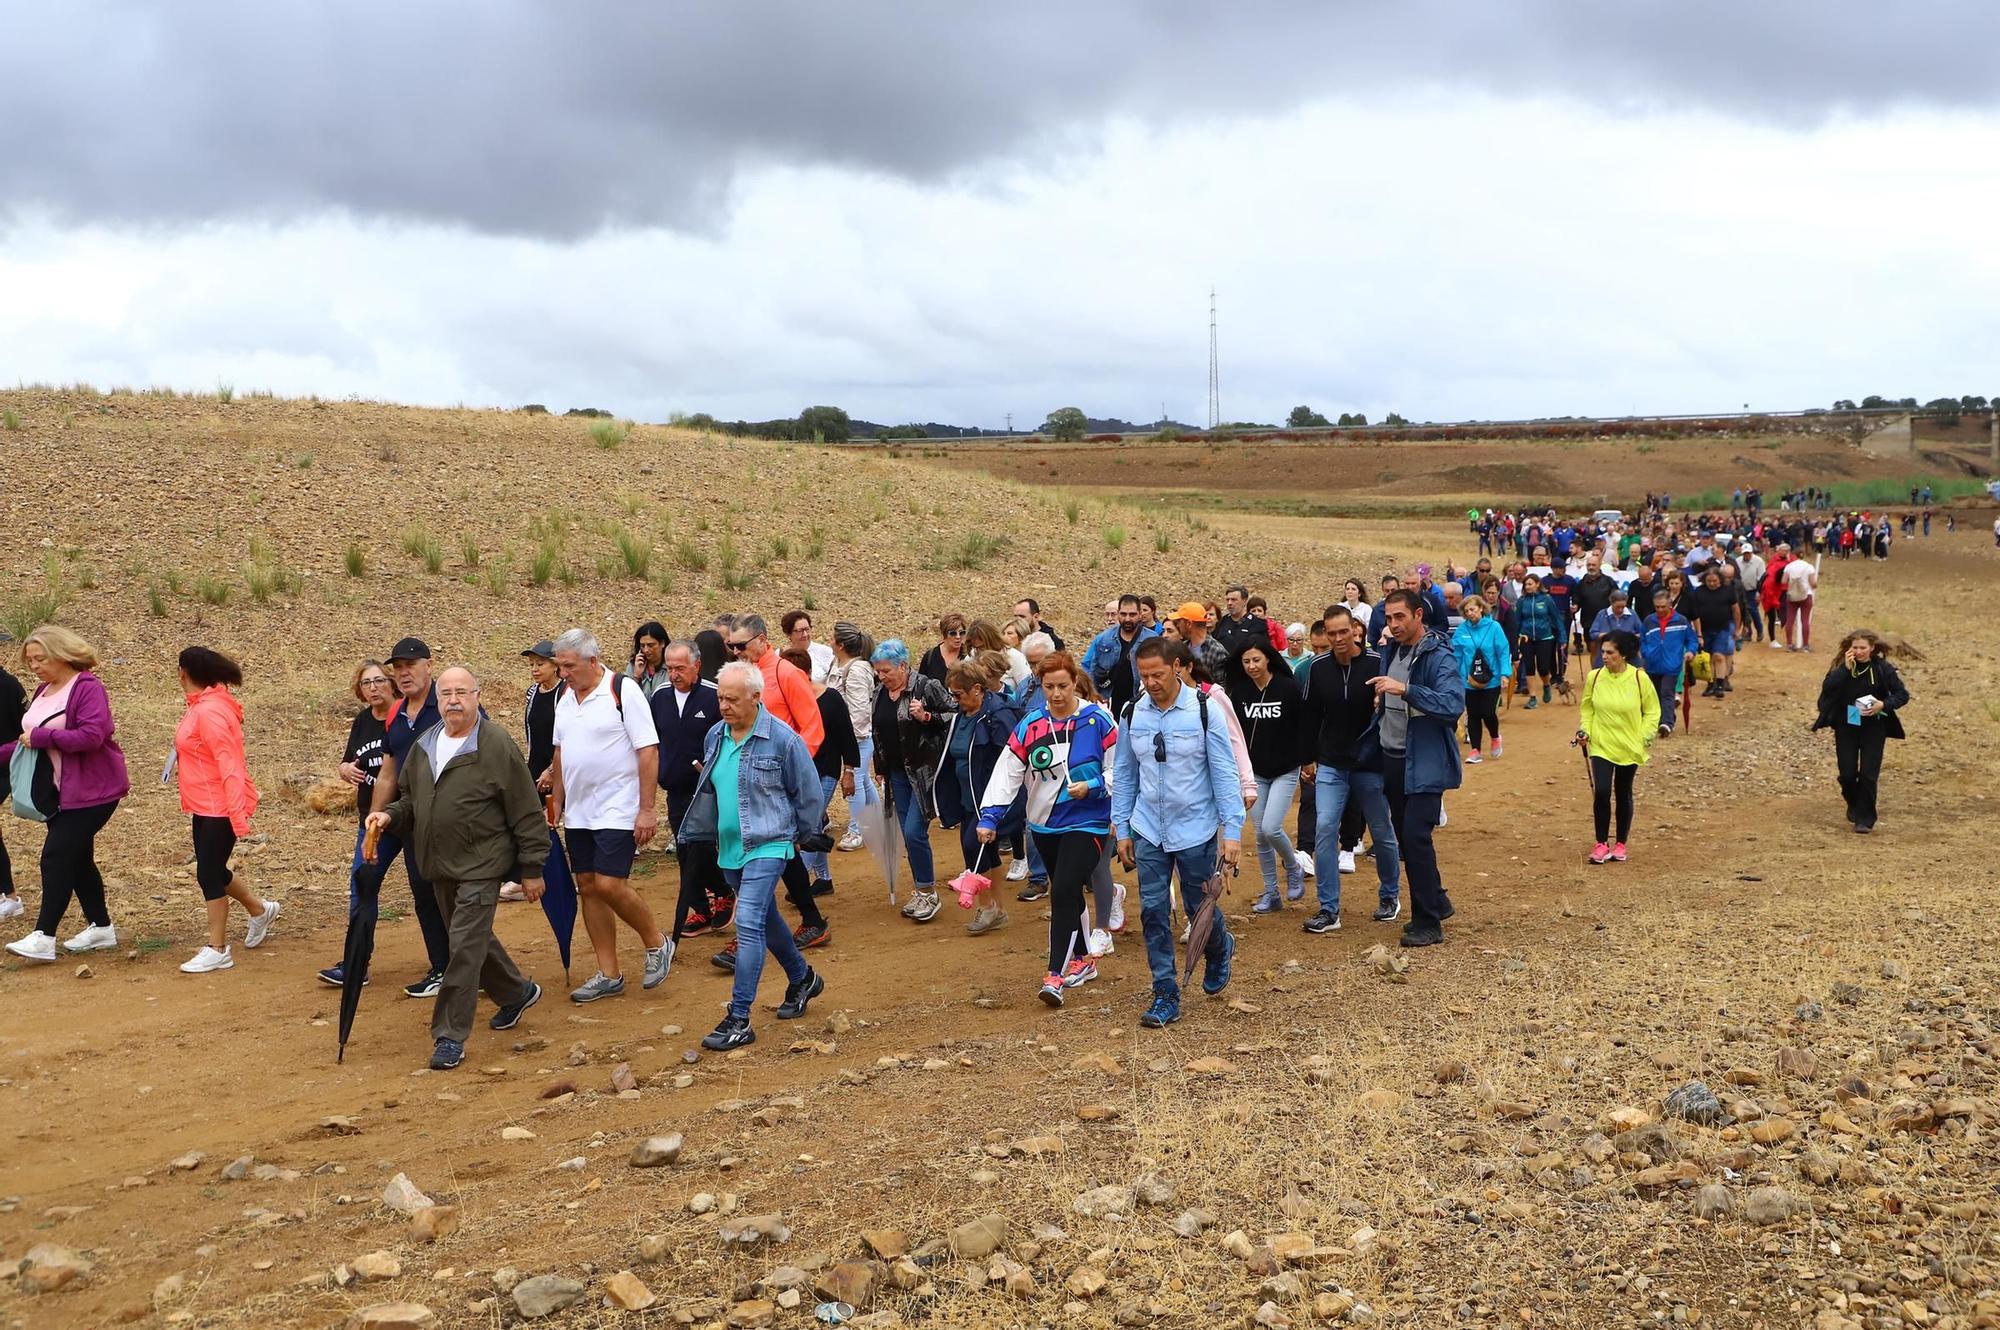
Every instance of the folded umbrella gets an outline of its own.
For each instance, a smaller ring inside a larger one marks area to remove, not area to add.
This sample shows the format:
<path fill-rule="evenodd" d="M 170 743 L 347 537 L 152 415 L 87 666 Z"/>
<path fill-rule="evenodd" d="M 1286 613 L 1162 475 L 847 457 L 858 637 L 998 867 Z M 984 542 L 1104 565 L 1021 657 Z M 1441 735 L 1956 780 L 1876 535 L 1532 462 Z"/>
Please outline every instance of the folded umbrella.
<path fill-rule="evenodd" d="M 1184 987 L 1190 983 L 1196 961 L 1205 954 L 1209 939 L 1219 919 L 1219 902 L 1226 890 L 1226 880 L 1223 869 L 1219 866 L 1201 890 L 1200 900 L 1191 908 L 1185 967 L 1181 982 Z"/>
<path fill-rule="evenodd" d="M 876 862 L 888 889 L 889 903 L 896 904 L 898 868 L 901 857 L 901 830 L 895 811 L 887 799 L 873 798 L 863 803 L 854 814 L 864 845 Z"/>
<path fill-rule="evenodd" d="M 555 937 L 565 975 L 565 984 L 569 982 L 572 937 L 577 908 L 577 892 L 559 832 L 551 828 L 550 835 L 550 852 L 543 869 L 544 889 L 540 904 Z"/>
<path fill-rule="evenodd" d="M 976 852 L 973 865 L 952 879 L 950 884 L 958 896 L 961 908 L 970 908 L 978 894 L 991 888 L 991 878 L 977 870 L 983 861 L 986 845 L 982 842 Z"/>
<path fill-rule="evenodd" d="M 350 1035 L 371 958 L 379 908 L 379 894 L 382 872 L 379 866 L 365 860 L 355 879 L 355 899 L 351 907 L 342 958 L 342 983 L 337 1028 L 338 1043 L 337 1063 L 344 1062 L 344 1051 Z M 365 841 L 364 854 L 372 858 L 377 837 L 371 833 Z"/>

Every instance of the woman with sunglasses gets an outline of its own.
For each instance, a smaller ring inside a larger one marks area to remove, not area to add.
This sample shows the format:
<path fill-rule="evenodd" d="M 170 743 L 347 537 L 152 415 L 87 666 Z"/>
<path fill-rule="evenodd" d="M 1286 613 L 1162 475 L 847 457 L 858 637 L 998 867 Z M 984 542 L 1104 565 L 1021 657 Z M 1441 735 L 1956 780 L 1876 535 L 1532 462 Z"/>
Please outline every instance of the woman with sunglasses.
<path fill-rule="evenodd" d="M 939 621 L 939 643 L 924 653 L 917 671 L 943 685 L 951 667 L 967 657 L 966 640 L 970 629 L 965 616 L 956 612 L 943 615 Z"/>
<path fill-rule="evenodd" d="M 385 832 L 378 841 L 376 863 L 363 862 L 364 823 L 370 807 L 375 782 L 385 756 L 384 743 L 388 721 L 398 699 L 394 683 L 383 662 L 371 659 L 362 661 L 352 679 L 351 690 L 363 707 L 353 720 L 337 773 L 341 781 L 355 788 L 357 828 L 350 871 L 350 917 L 361 907 L 363 875 L 368 875 L 370 908 L 374 908 L 381 881 L 402 848 L 400 840 Z M 343 966 L 339 962 L 317 972 L 321 981 L 335 988 L 344 983 Z"/>

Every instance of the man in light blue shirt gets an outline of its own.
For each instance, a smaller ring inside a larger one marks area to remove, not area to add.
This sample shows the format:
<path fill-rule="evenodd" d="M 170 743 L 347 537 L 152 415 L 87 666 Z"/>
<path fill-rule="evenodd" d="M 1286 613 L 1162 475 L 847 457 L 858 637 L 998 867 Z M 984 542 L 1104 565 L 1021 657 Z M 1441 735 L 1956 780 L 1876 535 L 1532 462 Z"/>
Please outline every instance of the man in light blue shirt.
<path fill-rule="evenodd" d="M 1137 867 L 1144 934 L 1152 976 L 1153 999 L 1140 1024 L 1157 1029 L 1180 1019 L 1176 948 L 1170 924 L 1173 878 L 1178 875 L 1183 906 L 1191 918 L 1216 867 L 1218 837 L 1222 861 L 1234 870 L 1240 854 L 1240 830 L 1246 811 L 1226 718 L 1209 714 L 1212 705 L 1191 685 L 1183 684 L 1174 664 L 1184 645 L 1151 637 L 1133 651 L 1141 692 L 1124 720 L 1115 750 L 1112 819 L 1120 861 Z M 1205 949 L 1204 992 L 1218 995 L 1229 982 L 1235 944 L 1219 908 Z"/>

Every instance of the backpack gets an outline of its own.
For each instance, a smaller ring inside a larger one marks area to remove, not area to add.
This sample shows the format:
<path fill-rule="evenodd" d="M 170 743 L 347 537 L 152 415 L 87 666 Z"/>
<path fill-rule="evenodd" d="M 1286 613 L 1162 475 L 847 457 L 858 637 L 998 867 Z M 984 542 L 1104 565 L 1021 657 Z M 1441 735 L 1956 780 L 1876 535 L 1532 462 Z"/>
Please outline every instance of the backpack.
<path fill-rule="evenodd" d="M 1482 689 L 1491 686 L 1493 679 L 1492 668 L 1483 650 L 1475 649 L 1475 656 L 1470 669 L 1468 682 L 1473 688 Z"/>
<path fill-rule="evenodd" d="M 1201 730 L 1205 735 L 1209 728 L 1209 711 L 1207 694 L 1194 685 L 1183 685 L 1194 688 L 1197 694 Z M 1121 733 L 1129 733 L 1136 707 L 1137 698 L 1127 704 L 1120 718 Z"/>
<path fill-rule="evenodd" d="M 9 790 L 15 812 L 26 820 L 43 822 L 60 810 L 59 793 L 54 776 L 53 757 L 49 750 L 35 748 L 22 744 L 16 747 L 9 764 Z M 51 721 L 64 714 L 60 712 L 50 717 Z"/>

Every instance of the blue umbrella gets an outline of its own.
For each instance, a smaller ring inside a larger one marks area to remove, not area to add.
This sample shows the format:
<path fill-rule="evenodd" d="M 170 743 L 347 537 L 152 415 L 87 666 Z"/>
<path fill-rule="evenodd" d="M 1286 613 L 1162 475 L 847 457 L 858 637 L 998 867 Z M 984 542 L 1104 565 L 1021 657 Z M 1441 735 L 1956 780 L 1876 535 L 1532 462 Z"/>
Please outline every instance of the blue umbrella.
<path fill-rule="evenodd" d="M 544 891 L 541 897 L 540 904 L 557 942 L 567 984 L 569 980 L 572 935 L 577 909 L 577 893 L 559 832 L 551 828 L 549 856 L 543 868 Z"/>

